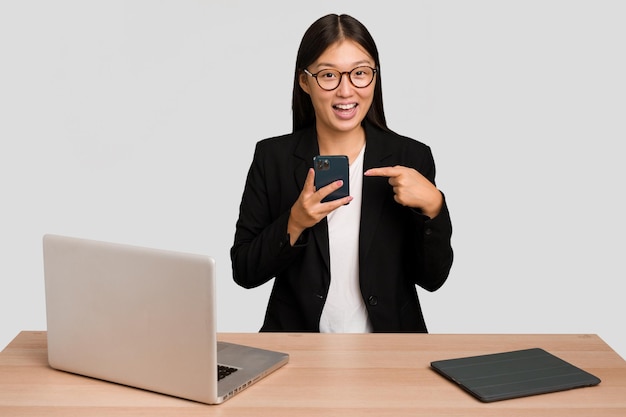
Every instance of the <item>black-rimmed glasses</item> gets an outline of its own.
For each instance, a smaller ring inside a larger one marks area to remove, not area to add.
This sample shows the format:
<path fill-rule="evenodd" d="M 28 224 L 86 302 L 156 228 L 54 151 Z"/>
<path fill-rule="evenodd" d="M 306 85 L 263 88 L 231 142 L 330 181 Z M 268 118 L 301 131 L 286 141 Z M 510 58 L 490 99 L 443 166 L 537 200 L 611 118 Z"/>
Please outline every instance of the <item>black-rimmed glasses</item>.
<path fill-rule="evenodd" d="M 359 88 L 365 88 L 371 84 L 378 69 L 367 66 L 361 66 L 355 68 L 350 71 L 341 72 L 334 69 L 324 69 L 314 74 L 305 69 L 304 72 L 311 77 L 315 78 L 320 88 L 326 91 L 331 91 L 339 87 L 343 75 L 346 74 L 354 87 Z"/>

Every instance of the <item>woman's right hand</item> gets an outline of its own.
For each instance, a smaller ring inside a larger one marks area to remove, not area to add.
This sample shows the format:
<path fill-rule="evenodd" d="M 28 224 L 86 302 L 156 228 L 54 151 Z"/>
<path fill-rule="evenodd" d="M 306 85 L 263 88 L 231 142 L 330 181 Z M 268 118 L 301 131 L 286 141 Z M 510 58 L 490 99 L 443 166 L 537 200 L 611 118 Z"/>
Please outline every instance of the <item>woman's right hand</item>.
<path fill-rule="evenodd" d="M 288 223 L 288 231 L 292 247 L 304 230 L 313 226 L 323 219 L 330 213 L 340 207 L 347 204 L 354 198 L 350 196 L 327 202 L 322 203 L 321 200 L 342 186 L 343 181 L 339 180 L 317 190 L 315 190 L 314 181 L 315 173 L 313 168 L 310 168 L 305 181 L 303 189 L 300 194 L 298 199 L 291 208 Z"/>

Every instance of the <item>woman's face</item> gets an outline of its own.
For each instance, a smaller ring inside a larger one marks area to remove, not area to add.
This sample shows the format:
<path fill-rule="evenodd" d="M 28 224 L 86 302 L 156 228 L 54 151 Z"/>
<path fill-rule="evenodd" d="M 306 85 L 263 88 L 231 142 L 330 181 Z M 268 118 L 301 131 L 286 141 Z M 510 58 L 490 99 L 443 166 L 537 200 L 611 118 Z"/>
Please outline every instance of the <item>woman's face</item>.
<path fill-rule="evenodd" d="M 375 63 L 372 57 L 357 43 L 351 40 L 343 40 L 329 46 L 323 54 L 306 69 L 311 73 L 316 74 L 323 70 L 332 69 L 343 73 L 338 87 L 331 91 L 326 91 L 319 86 L 315 78 L 305 73 L 300 76 L 299 82 L 301 87 L 311 98 L 316 116 L 316 123 L 318 132 L 322 131 L 332 134 L 349 132 L 359 128 L 362 121 L 365 117 L 372 103 L 376 78 L 367 87 L 357 88 L 351 82 L 347 73 L 358 67 L 365 66 L 375 68 Z"/>

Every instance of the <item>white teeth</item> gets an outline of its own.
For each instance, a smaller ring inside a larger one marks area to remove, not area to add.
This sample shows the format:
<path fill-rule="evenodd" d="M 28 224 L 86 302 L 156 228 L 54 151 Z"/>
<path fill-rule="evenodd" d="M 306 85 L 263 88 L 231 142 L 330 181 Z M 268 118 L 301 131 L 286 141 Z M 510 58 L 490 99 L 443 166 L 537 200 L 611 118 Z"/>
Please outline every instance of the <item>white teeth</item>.
<path fill-rule="evenodd" d="M 356 107 L 356 103 L 351 103 L 353 104 L 338 104 L 334 106 L 336 107 L 343 110 L 348 110 L 353 108 Z"/>

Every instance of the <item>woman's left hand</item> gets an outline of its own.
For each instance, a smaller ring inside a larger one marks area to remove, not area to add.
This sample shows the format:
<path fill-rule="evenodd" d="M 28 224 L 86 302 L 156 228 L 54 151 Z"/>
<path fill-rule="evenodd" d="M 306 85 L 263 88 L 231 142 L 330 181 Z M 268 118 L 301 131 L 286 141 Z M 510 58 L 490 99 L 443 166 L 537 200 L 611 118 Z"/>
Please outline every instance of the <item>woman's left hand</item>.
<path fill-rule="evenodd" d="M 443 203 L 443 198 L 440 191 L 425 177 L 415 169 L 397 165 L 392 167 L 371 168 L 364 173 L 365 176 L 380 176 L 389 178 L 388 182 L 393 188 L 395 201 L 400 204 L 410 207 L 420 209 L 424 214 L 432 219 L 438 215 Z"/>

